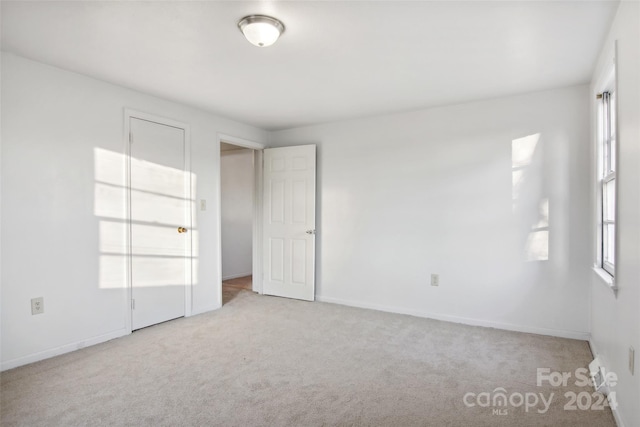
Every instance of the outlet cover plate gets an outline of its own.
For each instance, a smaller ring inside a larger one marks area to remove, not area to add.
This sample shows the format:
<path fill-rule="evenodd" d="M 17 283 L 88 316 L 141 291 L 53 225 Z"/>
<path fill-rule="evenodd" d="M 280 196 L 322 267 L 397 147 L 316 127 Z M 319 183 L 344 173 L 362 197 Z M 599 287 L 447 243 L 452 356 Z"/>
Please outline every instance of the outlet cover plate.
<path fill-rule="evenodd" d="M 44 304 L 43 297 L 37 297 L 39 298 L 35 298 L 31 299 L 31 307 L 32 315 L 40 314 L 44 313 Z"/>
<path fill-rule="evenodd" d="M 439 286 L 439 275 L 437 274 L 431 274 L 431 286 Z"/>

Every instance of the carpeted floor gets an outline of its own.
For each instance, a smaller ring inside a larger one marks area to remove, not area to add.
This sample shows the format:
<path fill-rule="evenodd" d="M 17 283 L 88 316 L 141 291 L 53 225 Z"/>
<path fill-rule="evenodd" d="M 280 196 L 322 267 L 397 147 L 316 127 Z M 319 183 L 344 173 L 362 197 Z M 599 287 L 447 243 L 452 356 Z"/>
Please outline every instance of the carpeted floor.
<path fill-rule="evenodd" d="M 120 339 L 1 373 L 1 425 L 6 426 L 411 426 L 615 426 L 610 409 L 565 410 L 572 405 L 565 393 L 584 393 L 592 399 L 591 388 L 576 386 L 573 375 L 566 387 L 551 387 L 548 382 L 536 386 L 537 367 L 573 374 L 577 368 L 586 367 L 592 358 L 586 342 L 474 327 L 317 302 L 312 303 L 262 296 L 243 290 L 224 291 L 226 304 L 220 310 L 147 328 Z M 547 411 L 542 401 L 526 410 L 519 397 L 534 402 L 533 395 L 552 401 Z M 508 398 L 506 407 L 491 403 L 502 387 Z"/>

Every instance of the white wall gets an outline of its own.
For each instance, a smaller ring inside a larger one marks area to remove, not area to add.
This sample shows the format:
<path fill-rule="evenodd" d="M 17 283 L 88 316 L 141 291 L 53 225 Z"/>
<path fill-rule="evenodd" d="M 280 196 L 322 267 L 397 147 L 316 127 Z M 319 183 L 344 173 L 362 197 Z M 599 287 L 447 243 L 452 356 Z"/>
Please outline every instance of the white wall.
<path fill-rule="evenodd" d="M 594 273 L 591 278 L 592 296 L 591 320 L 592 346 L 603 361 L 607 369 L 617 374 L 619 381 L 615 389 L 619 405 L 617 414 L 620 426 L 640 426 L 640 348 L 640 148 L 640 2 L 622 1 L 597 65 L 591 90 L 592 111 L 596 110 L 595 99 L 598 82 L 611 66 L 614 56 L 614 41 L 618 43 L 617 63 L 618 137 L 619 150 L 617 175 L 618 195 L 618 245 L 616 275 L 616 283 L 619 289 L 616 296 Z M 628 369 L 628 346 L 633 346 L 636 351 L 634 377 Z M 595 150 L 596 138 L 595 130 L 592 134 L 592 181 L 595 185 Z M 590 229 L 592 244 L 596 239 L 595 219 Z M 592 211 L 596 203 L 592 200 Z M 596 193 L 594 184 L 592 195 Z"/>
<path fill-rule="evenodd" d="M 317 299 L 461 322 L 587 339 L 590 270 L 589 229 L 589 139 L 588 86 L 581 86 L 474 103 L 275 132 L 271 134 L 272 145 L 318 144 Z M 440 274 L 440 287 L 429 285 L 431 272 Z M 542 211 L 548 200 L 549 211 L 548 228 Z"/>
<path fill-rule="evenodd" d="M 207 210 L 197 212 L 194 246 L 198 252 L 195 284 L 193 288 L 193 312 L 198 313 L 220 307 L 219 235 L 218 178 L 220 151 L 217 132 L 257 141 L 266 140 L 266 132 L 200 111 L 8 54 L 2 54 L 2 369 L 8 368 L 124 334 L 127 311 L 123 264 L 106 277 L 99 236 L 100 210 L 110 209 L 116 214 L 124 214 L 121 202 L 105 206 L 96 191 L 96 171 L 106 153 L 120 159 L 124 150 L 123 129 L 124 107 L 188 123 L 191 129 L 192 171 L 197 180 L 196 198 L 207 200 Z M 40 296 L 45 299 L 45 314 L 33 316 L 30 312 L 30 299 Z"/>
<path fill-rule="evenodd" d="M 250 275 L 252 271 L 253 213 L 253 188 L 254 182 L 253 159 L 253 150 L 247 149 L 241 149 L 221 152 L 221 194 L 222 274 L 223 280 Z"/>

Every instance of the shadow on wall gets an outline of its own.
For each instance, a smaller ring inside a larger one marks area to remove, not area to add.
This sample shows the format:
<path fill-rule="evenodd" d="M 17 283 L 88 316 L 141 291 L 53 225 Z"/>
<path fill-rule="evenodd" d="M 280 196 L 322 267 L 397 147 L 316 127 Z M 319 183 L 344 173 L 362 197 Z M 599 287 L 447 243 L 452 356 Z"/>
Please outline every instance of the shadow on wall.
<path fill-rule="evenodd" d="M 137 159 L 131 157 L 131 171 L 135 178 L 132 183 L 131 233 L 132 237 L 131 253 L 136 287 L 153 287 L 184 286 L 187 269 L 193 271 L 192 284 L 197 285 L 198 257 L 198 231 L 194 215 L 189 232 L 191 236 L 190 240 L 177 232 L 177 228 L 185 225 L 185 212 L 195 212 L 196 188 L 196 175 L 185 171 Z M 103 289 L 126 288 L 129 281 L 127 277 L 127 229 L 128 225 L 126 173 L 127 157 L 121 153 L 94 148 L 95 186 L 94 214 L 99 218 L 99 287 Z M 191 184 L 191 199 L 186 196 L 185 182 L 189 182 L 189 177 Z M 190 250 L 191 256 L 184 257 Z"/>
<path fill-rule="evenodd" d="M 543 166 L 541 134 L 537 133 L 512 140 L 511 148 L 512 154 L 512 186 L 513 214 L 522 221 L 524 232 L 521 239 L 525 261 L 549 261 L 549 240 L 550 236 L 549 217 L 549 198 L 543 195 L 544 184 L 543 179 Z"/>

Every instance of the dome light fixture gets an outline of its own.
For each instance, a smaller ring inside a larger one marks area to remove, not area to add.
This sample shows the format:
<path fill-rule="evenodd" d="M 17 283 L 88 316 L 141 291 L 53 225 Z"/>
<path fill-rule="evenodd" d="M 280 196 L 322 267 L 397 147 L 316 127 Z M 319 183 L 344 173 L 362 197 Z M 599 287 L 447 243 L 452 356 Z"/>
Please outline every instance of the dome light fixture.
<path fill-rule="evenodd" d="M 238 22 L 238 26 L 248 41 L 252 44 L 259 47 L 266 47 L 275 43 L 278 39 L 280 35 L 284 32 L 285 28 L 281 21 L 275 18 L 263 15 L 251 15 L 243 18 Z"/>

